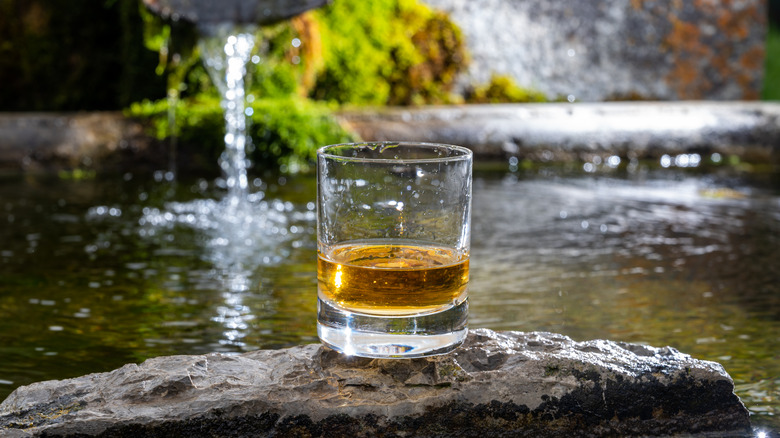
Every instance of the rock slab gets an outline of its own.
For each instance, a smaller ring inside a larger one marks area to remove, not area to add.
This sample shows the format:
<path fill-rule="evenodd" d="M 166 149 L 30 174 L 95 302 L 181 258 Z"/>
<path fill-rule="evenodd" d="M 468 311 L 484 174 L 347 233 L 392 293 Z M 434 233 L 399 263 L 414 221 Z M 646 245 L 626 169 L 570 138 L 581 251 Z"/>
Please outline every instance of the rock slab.
<path fill-rule="evenodd" d="M 480 328 L 471 332 L 463 346 L 451 355 L 409 360 L 375 360 L 344 356 L 317 344 L 278 350 L 263 350 L 237 355 L 170 356 L 150 359 L 139 365 L 129 364 L 113 371 L 59 381 L 41 382 L 16 389 L 0 406 L 0 436 L 99 436 L 122 437 L 213 436 L 406 436 L 410 437 L 589 436 L 663 435 L 720 432 L 743 434 L 750 433 L 749 413 L 733 391 L 733 382 L 720 364 L 691 358 L 669 347 L 658 348 L 599 340 L 578 343 L 565 336 L 547 333 L 496 332 Z"/>

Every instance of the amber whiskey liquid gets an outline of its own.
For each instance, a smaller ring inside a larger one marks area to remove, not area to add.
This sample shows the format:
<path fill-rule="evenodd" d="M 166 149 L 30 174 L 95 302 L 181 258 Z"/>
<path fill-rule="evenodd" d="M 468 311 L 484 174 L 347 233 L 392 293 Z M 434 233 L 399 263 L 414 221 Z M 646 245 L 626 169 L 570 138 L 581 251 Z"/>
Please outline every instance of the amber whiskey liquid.
<path fill-rule="evenodd" d="M 460 255 L 452 248 L 393 241 L 380 240 L 345 244 L 333 247 L 326 253 L 318 253 L 318 286 L 321 299 L 353 312 L 390 316 L 412 315 L 439 311 L 457 305 L 466 298 L 469 273 L 468 256 Z"/>

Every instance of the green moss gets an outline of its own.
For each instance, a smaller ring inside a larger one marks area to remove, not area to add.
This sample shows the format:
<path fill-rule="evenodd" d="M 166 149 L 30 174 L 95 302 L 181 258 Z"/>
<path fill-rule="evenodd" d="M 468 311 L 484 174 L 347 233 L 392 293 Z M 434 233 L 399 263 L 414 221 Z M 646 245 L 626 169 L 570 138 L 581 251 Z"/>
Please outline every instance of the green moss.
<path fill-rule="evenodd" d="M 358 0 L 341 0 L 315 13 L 320 25 L 324 66 L 310 95 L 316 99 L 355 104 L 414 104 L 446 101 L 456 73 L 466 66 L 466 55 L 461 33 L 444 14 L 434 12 L 416 0 L 377 0 L 369 2 Z"/>
<path fill-rule="evenodd" d="M 258 31 L 257 44 L 261 62 L 250 67 L 248 82 L 251 92 L 261 97 L 281 97 L 293 94 L 341 104 L 398 105 L 452 102 L 454 98 L 450 93 L 456 76 L 466 65 L 467 57 L 461 32 L 444 13 L 434 11 L 417 0 L 340 0 L 327 6 L 276 25 L 263 27 Z M 149 13 L 144 13 L 146 46 L 160 53 L 161 66 L 157 70 L 163 74 L 172 74 L 173 70 L 165 68 L 176 51 L 186 58 L 199 56 L 186 25 L 165 22 Z M 192 96 L 214 92 L 201 63 L 186 64 L 188 71 L 183 75 L 185 95 Z M 296 37 L 301 44 L 290 44 Z"/>
<path fill-rule="evenodd" d="M 771 26 L 767 38 L 765 65 L 765 73 L 762 96 L 763 100 L 780 100 L 780 29 L 776 26 Z"/>
<path fill-rule="evenodd" d="M 254 113 L 250 130 L 256 149 L 253 155 L 257 162 L 278 164 L 292 172 L 305 169 L 315 157 L 316 149 L 324 145 L 353 141 L 357 139 L 339 125 L 331 115 L 333 107 L 327 105 L 293 97 L 289 98 L 262 99 L 253 104 Z"/>
<path fill-rule="evenodd" d="M 516 85 L 511 77 L 500 75 L 493 75 L 491 81 L 486 85 L 477 87 L 467 94 L 466 98 L 468 102 L 479 103 L 516 103 L 539 102 L 546 102 L 547 98 L 543 93 L 536 91 L 522 88 Z"/>
<path fill-rule="evenodd" d="M 252 141 L 247 154 L 258 167 L 279 167 L 284 171 L 294 172 L 307 169 L 314 157 L 316 149 L 322 145 L 352 141 L 353 137 L 331 116 L 333 108 L 328 104 L 314 102 L 293 96 L 279 98 L 259 99 L 247 105 L 254 111 L 249 120 L 248 134 Z M 224 148 L 224 115 L 217 98 L 210 95 L 179 101 L 175 111 L 177 120 L 175 130 L 180 144 L 196 148 L 215 163 Z M 147 101 L 131 105 L 126 114 L 146 121 L 152 135 L 159 139 L 165 139 L 169 134 L 167 99 L 154 102 Z"/>

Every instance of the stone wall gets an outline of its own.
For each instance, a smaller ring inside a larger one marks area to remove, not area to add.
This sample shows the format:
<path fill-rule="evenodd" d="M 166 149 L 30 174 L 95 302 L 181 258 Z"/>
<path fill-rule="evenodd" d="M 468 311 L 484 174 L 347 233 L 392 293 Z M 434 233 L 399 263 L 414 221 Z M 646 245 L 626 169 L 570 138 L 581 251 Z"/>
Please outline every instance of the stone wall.
<path fill-rule="evenodd" d="M 758 99 L 762 86 L 766 29 L 766 0 L 699 0 L 693 1 L 671 0 L 562 0 L 553 2 L 545 0 L 423 0 L 430 5 L 448 12 L 465 33 L 472 59 L 468 72 L 460 78 L 460 87 L 488 82 L 493 74 L 510 75 L 520 86 L 540 90 L 552 99 L 559 98 L 580 101 L 631 100 L 688 100 L 697 99 L 730 100 Z"/>

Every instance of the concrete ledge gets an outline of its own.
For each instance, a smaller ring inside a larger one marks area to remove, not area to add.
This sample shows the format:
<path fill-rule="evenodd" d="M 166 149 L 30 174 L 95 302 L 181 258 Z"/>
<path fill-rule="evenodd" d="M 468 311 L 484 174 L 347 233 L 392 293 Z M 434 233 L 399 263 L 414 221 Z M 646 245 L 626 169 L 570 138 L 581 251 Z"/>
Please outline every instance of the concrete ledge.
<path fill-rule="evenodd" d="M 505 159 L 511 156 L 536 160 L 589 160 L 593 154 L 606 155 L 615 154 L 628 158 L 656 158 L 666 154 L 719 152 L 724 155 L 736 155 L 748 161 L 780 161 L 780 103 L 752 102 L 623 102 L 617 103 L 585 103 L 507 104 L 386 108 L 378 109 L 362 108 L 338 113 L 339 120 L 365 140 L 422 141 L 458 144 L 473 148 L 478 159 Z M 0 113 L 0 171 L 44 171 L 79 168 L 103 170 L 126 167 L 132 169 L 144 165 L 160 169 L 168 168 L 168 152 L 164 145 L 146 136 L 142 125 L 116 112 L 60 114 L 36 113 Z M 180 168 L 199 168 L 197 145 L 180 144 Z"/>
<path fill-rule="evenodd" d="M 151 150 L 153 140 L 145 135 L 143 126 L 117 112 L 89 112 L 87 113 L 0 113 L 0 170 L 39 171 L 81 168 L 96 168 L 101 169 L 149 160 L 151 154 L 158 153 Z"/>
<path fill-rule="evenodd" d="M 411 437 L 588 436 L 664 436 L 673 434 L 718 433 L 749 434 L 748 412 L 733 391 L 733 382 L 719 363 L 696 360 L 669 347 L 658 348 L 599 340 L 578 343 L 565 336 L 547 333 L 496 332 L 480 329 L 471 331 L 464 346 L 447 356 L 408 360 L 375 360 L 345 357 L 317 344 L 272 351 L 262 350 L 234 356 L 218 355 L 159 357 L 108 372 L 59 381 L 42 382 L 19 388 L 0 405 L 0 436 L 108 436 L 112 437 L 215 436 L 404 436 Z"/>
<path fill-rule="evenodd" d="M 366 141 L 401 140 L 448 143 L 470 146 L 479 157 L 505 158 L 511 156 L 557 160 L 586 159 L 593 154 L 616 154 L 630 158 L 655 158 L 665 154 L 717 152 L 759 161 L 773 159 L 780 150 L 780 103 L 756 102 L 615 102 L 611 103 L 564 103 L 476 105 L 360 110 L 341 113 L 342 120 Z"/>

